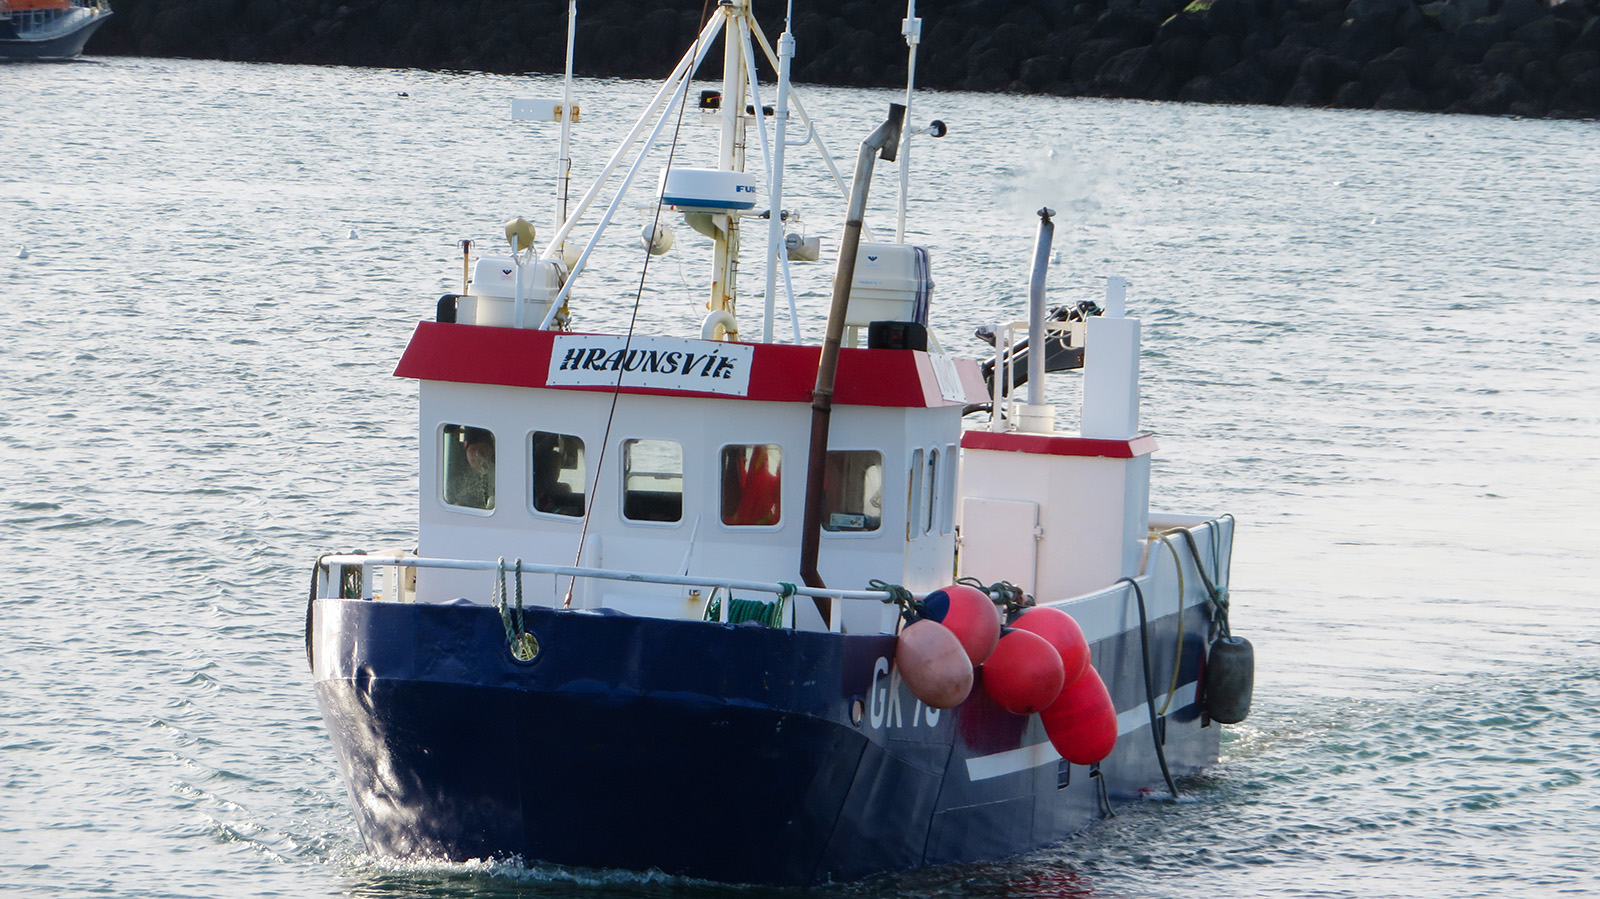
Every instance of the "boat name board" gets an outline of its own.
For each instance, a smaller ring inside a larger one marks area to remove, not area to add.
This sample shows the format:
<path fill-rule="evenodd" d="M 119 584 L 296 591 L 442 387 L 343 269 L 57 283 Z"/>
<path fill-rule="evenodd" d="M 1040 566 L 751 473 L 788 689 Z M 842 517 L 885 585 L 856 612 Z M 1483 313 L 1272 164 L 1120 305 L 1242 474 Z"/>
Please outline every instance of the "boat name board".
<path fill-rule="evenodd" d="M 640 336 L 556 335 L 552 345 L 547 382 L 549 386 L 614 386 L 623 381 L 627 386 L 739 396 L 748 396 L 754 347 L 731 343 Z"/>

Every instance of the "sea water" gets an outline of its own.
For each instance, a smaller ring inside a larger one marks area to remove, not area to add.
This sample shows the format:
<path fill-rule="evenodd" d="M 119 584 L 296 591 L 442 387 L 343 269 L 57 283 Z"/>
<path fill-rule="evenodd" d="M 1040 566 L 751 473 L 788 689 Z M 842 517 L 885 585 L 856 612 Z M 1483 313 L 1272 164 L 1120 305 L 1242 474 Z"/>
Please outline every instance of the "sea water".
<path fill-rule="evenodd" d="M 823 890 L 841 896 L 1330 897 L 1543 896 L 1600 891 L 1593 847 L 1600 810 L 1600 465 L 1600 186 L 1600 126 L 1592 123 L 925 93 L 911 116 L 948 122 L 949 137 L 914 141 L 909 238 L 931 249 L 935 326 L 947 352 L 978 357 L 977 325 L 1022 317 L 1038 208 L 1057 211 L 1050 302 L 1100 299 L 1109 275 L 1129 278 L 1128 309 L 1143 321 L 1144 426 L 1156 433 L 1154 508 L 1237 515 L 1232 622 L 1259 650 L 1255 712 L 1225 734 L 1220 764 L 1182 786 L 1184 801 L 1135 803 L 1062 846 L 993 865 L 936 869 Z M 390 376 L 414 324 L 460 284 L 460 238 L 500 253 L 502 222 L 520 214 L 553 233 L 555 127 L 509 121 L 511 99 L 560 95 L 549 79 L 123 58 L 0 67 L 0 669 L 0 892 L 8 896 L 744 896 L 764 893 L 640 875 L 504 865 L 411 865 L 365 854 L 316 709 L 301 642 L 310 563 L 318 552 L 412 543 L 416 513 L 415 385 Z M 648 158 L 573 297 L 579 327 L 624 328 L 636 307 L 651 330 L 693 335 L 704 313 L 704 241 L 676 221 L 680 245 L 641 276 L 638 239 L 665 149 Z M 652 90 L 642 82 L 582 80 L 573 155 L 576 199 Z M 819 138 L 844 172 L 896 93 L 801 88 Z M 836 250 L 844 202 L 814 147 L 789 148 L 792 227 Z M 831 268 L 795 265 L 798 324 L 809 341 L 821 332 Z M 880 162 L 867 221 L 876 239 L 893 239 L 897 167 Z M 708 165 L 710 132 L 693 111 L 663 130 L 680 146 L 674 165 Z M 764 269 L 757 257 L 742 269 L 744 325 L 759 324 Z M 1075 421 L 1076 375 L 1051 384 L 1064 423 Z M 780 337 L 792 328 L 784 297 L 772 322 Z"/>

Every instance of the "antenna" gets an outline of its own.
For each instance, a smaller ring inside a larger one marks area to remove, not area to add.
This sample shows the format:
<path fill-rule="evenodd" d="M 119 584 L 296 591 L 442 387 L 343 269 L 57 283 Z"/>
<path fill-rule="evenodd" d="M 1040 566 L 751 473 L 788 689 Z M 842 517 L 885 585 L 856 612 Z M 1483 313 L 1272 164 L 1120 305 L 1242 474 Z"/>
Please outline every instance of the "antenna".
<path fill-rule="evenodd" d="M 574 68 L 575 28 L 577 7 L 576 0 L 568 0 L 568 26 L 559 151 L 558 172 L 559 185 L 556 224 L 558 229 L 565 224 L 568 214 L 571 162 L 569 145 L 571 124 L 575 117 L 572 100 Z M 559 252 L 563 247 L 559 246 L 555 249 Z"/>
<path fill-rule="evenodd" d="M 905 121 L 909 121 L 913 98 L 917 51 L 920 39 L 922 21 L 915 13 L 916 0 L 908 0 L 907 13 L 902 25 L 902 31 L 908 46 L 907 81 L 904 105 L 906 113 Z M 907 128 L 903 132 L 899 171 L 900 181 L 897 212 L 896 243 L 904 243 L 909 187 L 910 143 L 915 129 Z"/>

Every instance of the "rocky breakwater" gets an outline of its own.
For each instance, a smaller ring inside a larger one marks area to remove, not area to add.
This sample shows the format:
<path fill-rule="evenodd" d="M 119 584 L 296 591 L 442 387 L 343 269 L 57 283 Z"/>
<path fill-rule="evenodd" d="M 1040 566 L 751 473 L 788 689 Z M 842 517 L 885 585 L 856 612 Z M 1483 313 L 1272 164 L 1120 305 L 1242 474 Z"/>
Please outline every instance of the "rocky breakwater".
<path fill-rule="evenodd" d="M 919 0 L 924 32 L 918 82 L 932 88 L 1166 100 L 1571 117 L 1600 117 L 1600 0 L 1149 0 Z M 90 53 L 518 72 L 559 72 L 563 63 L 566 3 L 553 0 L 115 0 L 118 14 L 95 38 Z M 898 10 L 864 0 L 799 0 L 793 26 L 801 48 L 795 78 L 814 83 L 891 86 L 903 83 L 905 62 Z M 654 77 L 664 73 L 695 34 L 703 4 L 694 0 L 581 0 L 577 40 L 578 68 L 583 74 Z M 757 5 L 769 34 L 777 34 L 782 6 Z"/>
<path fill-rule="evenodd" d="M 1115 34 L 1085 41 L 1072 59 L 1072 86 L 1078 92 L 1109 96 L 1203 101 L 1547 116 L 1584 117 L 1600 114 L 1600 20 L 1583 0 L 1565 0 L 1553 6 L 1537 0 L 1436 0 L 1422 4 L 1398 0 L 1197 0 L 1121 47 Z"/>

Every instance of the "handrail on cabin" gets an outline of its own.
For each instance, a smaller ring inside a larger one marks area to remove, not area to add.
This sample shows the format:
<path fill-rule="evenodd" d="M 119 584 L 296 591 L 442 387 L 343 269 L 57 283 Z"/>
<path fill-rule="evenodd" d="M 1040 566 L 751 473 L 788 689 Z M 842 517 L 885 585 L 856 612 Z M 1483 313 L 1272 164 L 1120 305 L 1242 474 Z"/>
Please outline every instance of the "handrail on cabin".
<path fill-rule="evenodd" d="M 542 574 L 678 586 L 708 587 L 769 593 L 780 596 L 804 595 L 821 599 L 884 601 L 888 593 L 882 590 L 844 590 L 810 587 L 806 585 L 702 576 L 676 575 L 535 563 L 523 561 L 520 570 L 525 574 Z M 438 559 L 389 555 L 344 554 L 323 556 L 317 560 L 320 572 L 329 574 L 334 566 L 362 566 L 362 599 L 372 599 L 370 569 L 380 566 L 403 568 L 419 568 L 497 572 L 503 563 L 499 560 Z"/>

